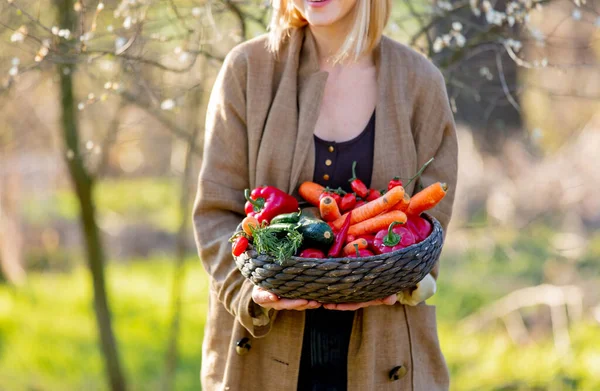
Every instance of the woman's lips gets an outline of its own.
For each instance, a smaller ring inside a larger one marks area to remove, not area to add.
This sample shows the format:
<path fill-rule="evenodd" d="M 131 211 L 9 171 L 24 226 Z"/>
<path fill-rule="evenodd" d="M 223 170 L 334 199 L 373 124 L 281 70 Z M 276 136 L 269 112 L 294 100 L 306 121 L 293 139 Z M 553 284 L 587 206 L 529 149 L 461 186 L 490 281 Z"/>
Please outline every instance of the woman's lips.
<path fill-rule="evenodd" d="M 323 7 L 331 2 L 333 0 L 308 0 L 307 3 L 310 7 L 317 8 Z"/>

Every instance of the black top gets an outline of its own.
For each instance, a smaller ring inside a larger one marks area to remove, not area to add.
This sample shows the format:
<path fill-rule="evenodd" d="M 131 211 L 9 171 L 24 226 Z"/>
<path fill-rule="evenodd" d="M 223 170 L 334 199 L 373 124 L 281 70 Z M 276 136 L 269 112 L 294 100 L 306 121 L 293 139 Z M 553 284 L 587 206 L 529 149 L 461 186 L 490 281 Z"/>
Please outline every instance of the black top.
<path fill-rule="evenodd" d="M 300 370 L 298 386 L 298 391 L 345 391 L 347 387 L 347 356 L 354 315 L 354 311 L 343 311 L 329 310 L 322 308 L 306 311 L 306 320 L 300 366 Z M 373 164 L 375 125 L 375 114 L 374 112 L 368 124 L 361 134 L 355 138 L 348 141 L 339 143 L 326 141 L 314 135 L 315 147 L 315 159 L 314 182 L 333 188 L 340 187 L 347 192 L 351 191 L 349 180 L 352 176 L 352 162 L 357 161 L 356 171 L 357 177 L 363 181 L 368 188 L 370 186 Z"/>

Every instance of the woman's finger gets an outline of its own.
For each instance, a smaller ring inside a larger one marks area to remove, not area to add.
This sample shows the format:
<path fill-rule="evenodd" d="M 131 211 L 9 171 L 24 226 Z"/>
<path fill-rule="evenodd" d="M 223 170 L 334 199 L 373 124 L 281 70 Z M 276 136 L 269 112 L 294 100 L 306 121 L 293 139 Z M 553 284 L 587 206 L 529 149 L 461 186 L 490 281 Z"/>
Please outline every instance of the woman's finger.
<path fill-rule="evenodd" d="M 265 306 L 276 302 L 279 300 L 278 296 L 274 294 L 259 287 L 254 287 L 252 294 L 252 298 L 254 302 L 262 306 Z"/>
<path fill-rule="evenodd" d="M 273 307 L 277 310 L 293 310 L 298 309 L 308 304 L 308 300 L 302 299 L 279 299 L 277 302 L 273 303 Z"/>

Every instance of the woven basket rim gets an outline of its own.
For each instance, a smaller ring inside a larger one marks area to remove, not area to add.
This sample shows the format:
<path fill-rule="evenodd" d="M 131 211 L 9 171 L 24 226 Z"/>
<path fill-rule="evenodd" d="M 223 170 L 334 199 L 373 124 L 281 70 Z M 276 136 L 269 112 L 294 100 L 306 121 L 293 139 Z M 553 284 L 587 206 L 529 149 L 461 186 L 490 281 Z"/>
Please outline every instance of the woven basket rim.
<path fill-rule="evenodd" d="M 292 260 L 298 262 L 319 262 L 323 263 L 330 262 L 339 262 L 362 261 L 371 261 L 386 260 L 392 256 L 411 251 L 413 247 L 418 245 L 425 241 L 430 237 L 434 230 L 436 225 L 440 225 L 440 230 L 442 230 L 441 225 L 437 219 L 428 213 L 423 213 L 419 216 L 425 218 L 432 224 L 432 230 L 429 236 L 421 241 L 404 248 L 392 252 L 381 254 L 376 254 L 366 257 L 349 257 L 327 258 L 310 258 L 293 256 L 285 260 Z"/>

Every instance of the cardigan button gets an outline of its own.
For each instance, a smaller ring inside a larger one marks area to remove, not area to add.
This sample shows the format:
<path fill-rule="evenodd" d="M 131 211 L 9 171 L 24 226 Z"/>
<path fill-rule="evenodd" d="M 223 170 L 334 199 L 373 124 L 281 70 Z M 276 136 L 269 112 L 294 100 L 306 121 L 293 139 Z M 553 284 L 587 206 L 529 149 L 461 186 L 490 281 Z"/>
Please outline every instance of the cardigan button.
<path fill-rule="evenodd" d="M 323 179 L 327 181 L 328 179 L 329 181 L 330 177 L 328 174 L 324 174 L 323 177 Z"/>
<path fill-rule="evenodd" d="M 247 354 L 251 348 L 251 346 L 249 338 L 245 337 L 241 339 L 236 343 L 236 353 L 241 356 Z"/>
<path fill-rule="evenodd" d="M 393 368 L 389 373 L 389 378 L 391 381 L 395 381 L 400 379 L 404 377 L 407 373 L 407 369 L 405 366 L 401 365 Z"/>
<path fill-rule="evenodd" d="M 334 153 L 334 149 L 335 150 L 333 146 L 329 146 L 328 151 L 332 153 L 333 151 Z"/>
<path fill-rule="evenodd" d="M 325 165 L 327 166 L 331 166 L 332 164 L 332 160 L 328 159 L 325 161 Z"/>

